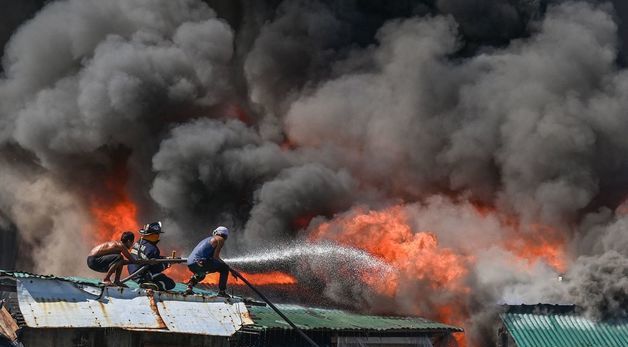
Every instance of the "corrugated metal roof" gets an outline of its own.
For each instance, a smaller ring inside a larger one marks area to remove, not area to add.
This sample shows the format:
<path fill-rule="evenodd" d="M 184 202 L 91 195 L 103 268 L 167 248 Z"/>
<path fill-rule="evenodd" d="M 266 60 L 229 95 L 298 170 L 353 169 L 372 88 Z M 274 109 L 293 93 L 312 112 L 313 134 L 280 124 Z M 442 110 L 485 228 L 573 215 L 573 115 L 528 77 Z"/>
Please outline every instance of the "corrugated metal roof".
<path fill-rule="evenodd" d="M 596 322 L 574 313 L 528 313 L 509 312 L 499 315 L 518 347 L 628 347 L 628 319 L 603 322 Z"/>
<path fill-rule="evenodd" d="M 362 315 L 340 310 L 304 307 L 295 305 L 276 305 L 284 314 L 300 328 L 304 330 L 344 330 L 349 331 L 353 330 L 392 331 L 404 330 L 462 332 L 462 328 L 430 321 L 422 318 L 404 317 L 393 317 Z M 261 307 L 253 306 L 248 309 L 255 324 L 257 329 L 291 329 L 287 323 L 269 307 Z"/>
<path fill-rule="evenodd" d="M 230 334 L 244 325 L 258 330 L 271 329 L 291 329 L 291 327 L 269 307 L 253 306 L 247 307 L 241 302 L 231 304 L 228 310 L 215 306 L 209 307 L 207 303 L 217 300 L 207 296 L 215 293 L 207 290 L 195 289 L 201 296 L 184 296 L 176 293 L 185 291 L 185 285 L 178 283 L 172 293 L 157 292 L 152 296 L 145 296 L 146 291 L 138 288 L 136 282 L 128 282 L 130 288 L 103 287 L 101 282 L 92 278 L 44 276 L 22 272 L 5 272 L 0 269 L 0 276 L 8 276 L 16 278 L 22 283 L 20 305 L 28 326 L 54 327 L 67 326 L 119 326 L 130 330 L 159 329 L 190 333 L 208 333 L 212 329 Z M 404 330 L 462 332 L 461 328 L 431 321 L 422 318 L 404 317 L 390 317 L 362 315 L 341 310 L 314 308 L 292 305 L 277 305 L 296 325 L 305 330 L 388 331 Z M 133 311 L 133 320 L 141 323 L 136 325 L 129 324 L 128 311 Z M 227 325 L 220 327 L 206 324 L 216 320 Z M 107 298 L 105 310 L 99 302 L 98 296 Z M 122 305 L 121 311 L 111 305 Z M 68 315 L 69 310 L 77 310 L 72 315 Z M 199 308 L 204 303 L 208 308 Z M 159 319 L 154 319 L 156 311 Z M 234 301 L 242 301 L 236 297 Z"/>
<path fill-rule="evenodd" d="M 72 282 L 77 284 L 86 285 L 99 286 L 104 287 L 104 284 L 100 280 L 91 278 L 71 276 L 73 277 L 63 277 L 51 275 L 42 275 L 25 272 L 11 272 L 0 270 L 0 277 L 4 276 L 16 278 L 33 278 L 48 279 Z M 196 294 L 208 295 L 213 296 L 217 292 L 206 289 L 203 284 L 199 284 L 193 289 Z M 188 286 L 182 283 L 176 283 L 175 287 L 170 292 L 184 293 Z M 129 281 L 125 283 L 129 288 L 139 288 L 139 285 L 133 281 Z"/>
<path fill-rule="evenodd" d="M 234 303 L 227 305 L 221 302 L 206 302 L 203 297 L 195 296 L 186 296 L 184 301 L 173 299 L 173 294 L 165 293 L 159 293 L 155 295 L 155 300 L 159 313 L 168 329 L 172 331 L 194 334 L 203 334 L 223 336 L 232 336 L 242 325 L 250 325 L 254 323 L 249 317 L 249 313 L 244 303 L 240 302 Z M 209 309 L 199 309 L 204 306 Z"/>
<path fill-rule="evenodd" d="M 166 330 L 171 332 L 220 336 L 231 336 L 245 324 L 252 324 L 246 306 L 241 302 L 230 302 L 223 298 L 203 296 L 185 296 L 175 293 L 156 292 L 137 288 L 99 287 L 89 284 L 81 284 L 73 281 L 28 276 L 17 278 L 17 295 L 20 309 L 27 326 L 37 328 L 98 327 L 132 329 L 145 329 Z M 198 319 L 202 324 L 189 323 L 194 319 Z"/>

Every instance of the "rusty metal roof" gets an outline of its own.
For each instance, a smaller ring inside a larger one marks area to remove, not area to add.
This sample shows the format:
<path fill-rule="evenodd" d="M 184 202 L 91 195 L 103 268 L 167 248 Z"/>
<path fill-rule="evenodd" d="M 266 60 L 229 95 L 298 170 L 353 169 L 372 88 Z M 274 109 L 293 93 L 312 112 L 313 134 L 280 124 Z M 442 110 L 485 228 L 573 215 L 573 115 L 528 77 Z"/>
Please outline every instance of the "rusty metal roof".
<path fill-rule="evenodd" d="M 79 278 L 61 278 L 53 276 L 41 276 L 24 273 L 14 273 L 0 272 L 0 276 L 11 276 L 17 280 L 17 295 L 20 311 L 27 327 L 39 328 L 98 327 L 170 332 L 219 336 L 231 336 L 243 326 L 252 324 L 247 308 L 241 300 L 237 299 L 232 300 L 206 295 L 185 296 L 178 293 L 155 292 L 138 288 L 98 287 L 98 281 Z"/>
<path fill-rule="evenodd" d="M 291 329 L 289 325 L 267 306 L 248 306 L 239 298 L 234 298 L 231 303 L 215 297 L 211 291 L 200 289 L 194 291 L 202 295 L 186 296 L 180 294 L 186 287 L 179 283 L 173 292 L 154 292 L 141 289 L 133 282 L 129 283 L 129 288 L 105 287 L 97 280 L 88 278 L 45 276 L 21 272 L 5 272 L 0 270 L 0 277 L 7 276 L 17 278 L 19 306 L 28 327 L 118 327 L 130 330 L 142 330 L 228 336 L 245 326 L 252 330 Z M 312 330 L 436 332 L 463 332 L 461 328 L 416 317 L 391 317 L 362 315 L 341 310 L 306 307 L 294 305 L 277 305 L 296 325 L 305 330 Z"/>

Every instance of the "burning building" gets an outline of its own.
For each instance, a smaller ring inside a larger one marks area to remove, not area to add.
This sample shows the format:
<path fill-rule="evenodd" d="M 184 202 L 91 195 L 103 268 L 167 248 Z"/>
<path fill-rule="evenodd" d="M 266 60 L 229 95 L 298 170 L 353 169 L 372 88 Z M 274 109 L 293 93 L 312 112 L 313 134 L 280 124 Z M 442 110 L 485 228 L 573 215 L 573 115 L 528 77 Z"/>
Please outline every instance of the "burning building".
<path fill-rule="evenodd" d="M 285 282 L 298 288 L 298 295 L 281 297 L 286 302 L 340 308 L 365 314 L 419 316 L 466 329 L 458 343 L 472 347 L 495 344 L 494 319 L 499 304 L 529 302 L 571 303 L 594 317 L 624 316 L 628 297 L 627 209 L 628 185 L 628 74 L 625 67 L 626 5 L 623 1 L 497 0 L 336 1 L 328 0 L 245 1 L 193 0 L 23 0 L 0 4 L 0 42 L 4 42 L 0 78 L 0 261 L 8 267 L 63 276 L 92 276 L 83 263 L 91 246 L 156 219 L 165 222 L 161 249 L 185 255 L 218 224 L 234 230 L 222 254 L 235 267 L 260 281 Z M 186 269 L 172 267 L 171 275 L 183 281 Z"/>
<path fill-rule="evenodd" d="M 218 297 L 205 290 L 197 290 L 196 295 L 183 295 L 183 284 L 169 292 L 156 292 L 139 289 L 135 283 L 130 283 L 131 288 L 105 288 L 97 281 L 86 278 L 63 278 L 25 273 L 0 271 L 0 295 L 3 305 L 0 309 L 0 346 L 77 346 L 203 346 L 207 347 L 284 346 L 310 346 L 283 319 L 262 303 L 235 297 L 228 300 Z M 453 340 L 452 333 L 462 333 L 461 328 L 434 322 L 421 318 L 368 316 L 337 310 L 313 308 L 291 305 L 278 305 L 283 312 L 321 346 L 383 346 L 448 347 Z"/>

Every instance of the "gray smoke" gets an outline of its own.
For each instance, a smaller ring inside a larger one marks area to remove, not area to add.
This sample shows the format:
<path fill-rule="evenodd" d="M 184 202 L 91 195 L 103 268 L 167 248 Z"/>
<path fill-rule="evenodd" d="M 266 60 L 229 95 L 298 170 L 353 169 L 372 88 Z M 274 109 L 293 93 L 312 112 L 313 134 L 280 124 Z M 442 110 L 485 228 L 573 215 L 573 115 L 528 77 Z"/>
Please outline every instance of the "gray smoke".
<path fill-rule="evenodd" d="M 321 264 L 287 269 L 305 283 L 323 283 L 328 299 L 367 311 L 384 307 L 395 312 L 432 314 L 439 305 L 455 303 L 467 317 L 467 334 L 477 346 L 488 344 L 491 338 L 483 330 L 494 304 L 548 301 L 580 304 L 596 319 L 625 314 L 626 233 L 625 200 L 628 189 L 627 139 L 628 74 L 622 66 L 623 11 L 616 12 L 611 4 L 588 1 L 536 1 L 532 0 L 470 1 L 459 0 L 378 2 L 305 1 L 212 3 L 218 13 L 201 0 L 59 0 L 50 2 L 13 32 L 3 51 L 0 85 L 0 211 L 4 224 L 14 224 L 28 249 L 20 263 L 29 270 L 62 274 L 87 274 L 81 262 L 93 240 L 87 232 L 93 224 L 89 206 L 95 196 L 116 200 L 106 183 L 108 178 L 128 174 L 126 189 L 139 208 L 138 223 L 163 218 L 167 231 L 163 243 L 187 251 L 215 225 L 224 224 L 234 228 L 225 255 L 245 254 L 267 243 L 271 246 L 306 239 L 320 224 L 400 205 L 413 232 L 431 231 L 438 239 L 439 247 L 460 256 L 468 268 L 459 284 L 470 292 L 437 291 L 427 279 L 404 272 L 394 297 L 387 297 L 341 276 L 308 278 L 345 259 L 342 252 L 327 252 Z M 516 242 L 529 239 L 537 242 L 562 240 L 568 252 L 563 283 L 548 258 L 522 259 Z"/>

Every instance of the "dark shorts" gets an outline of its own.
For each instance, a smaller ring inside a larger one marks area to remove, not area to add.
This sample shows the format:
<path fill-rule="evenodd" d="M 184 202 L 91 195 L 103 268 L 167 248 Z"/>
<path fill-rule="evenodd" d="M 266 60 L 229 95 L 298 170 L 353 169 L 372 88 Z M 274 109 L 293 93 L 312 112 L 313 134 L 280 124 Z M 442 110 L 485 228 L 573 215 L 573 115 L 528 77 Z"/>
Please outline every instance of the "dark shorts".
<path fill-rule="evenodd" d="M 228 273 L 229 267 L 223 262 L 214 259 L 210 259 L 203 262 L 203 266 L 201 266 L 197 263 L 193 263 L 188 265 L 188 269 L 193 273 L 200 276 L 209 273 L 220 272 L 224 272 Z"/>
<path fill-rule="evenodd" d="M 87 260 L 87 264 L 89 268 L 95 271 L 105 273 L 110 269 L 112 265 L 113 265 L 123 259 L 120 254 L 107 254 L 109 255 L 97 256 L 88 256 Z"/>

